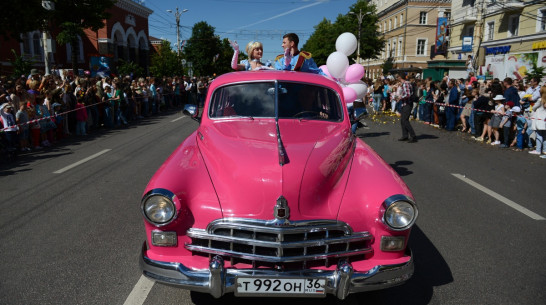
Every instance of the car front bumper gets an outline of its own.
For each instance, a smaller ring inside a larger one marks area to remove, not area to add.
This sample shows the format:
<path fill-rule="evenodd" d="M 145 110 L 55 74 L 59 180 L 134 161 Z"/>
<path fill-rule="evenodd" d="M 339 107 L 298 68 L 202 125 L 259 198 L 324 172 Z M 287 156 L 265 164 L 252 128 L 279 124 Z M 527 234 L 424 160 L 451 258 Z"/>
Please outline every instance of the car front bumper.
<path fill-rule="evenodd" d="M 236 279 L 240 276 L 250 277 L 287 278 L 302 278 L 313 279 L 326 278 L 325 292 L 336 296 L 340 299 L 345 299 L 349 294 L 387 288 L 403 284 L 413 275 L 414 265 L 410 249 L 407 254 L 408 260 L 404 263 L 388 265 L 378 265 L 367 271 L 355 271 L 350 263 L 345 262 L 338 264 L 336 270 L 317 270 L 313 269 L 281 272 L 273 270 L 255 269 L 238 269 L 224 268 L 224 263 L 221 257 L 217 256 L 212 258 L 209 265 L 209 269 L 199 270 L 193 270 L 180 263 L 172 263 L 153 260 L 147 257 L 146 252 L 147 248 L 144 242 L 140 261 L 140 265 L 144 275 L 149 278 L 161 283 L 177 286 L 181 288 L 204 293 L 208 293 L 217 298 L 227 293 L 235 293 L 237 288 Z M 285 295 L 291 297 L 295 295 Z"/>

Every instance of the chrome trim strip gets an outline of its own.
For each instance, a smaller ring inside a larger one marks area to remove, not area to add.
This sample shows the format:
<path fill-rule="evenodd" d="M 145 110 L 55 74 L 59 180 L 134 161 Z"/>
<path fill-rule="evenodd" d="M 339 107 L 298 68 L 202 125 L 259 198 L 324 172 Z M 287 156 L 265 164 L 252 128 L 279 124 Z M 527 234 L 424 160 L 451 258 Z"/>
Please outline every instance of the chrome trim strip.
<path fill-rule="evenodd" d="M 328 243 L 318 240 L 312 240 L 292 242 L 281 241 L 277 242 L 264 241 L 258 240 L 241 238 L 228 236 L 207 234 L 206 232 L 193 229 L 187 230 L 187 236 L 193 238 L 206 239 L 225 242 L 237 242 L 238 244 L 253 245 L 264 247 L 276 248 L 280 246 L 284 248 L 295 248 L 313 246 L 320 246 L 328 244 L 344 243 L 351 242 L 371 240 L 373 237 L 368 232 L 356 233 L 350 236 L 346 236 L 333 238 L 327 238 Z"/>
<path fill-rule="evenodd" d="M 256 232 L 276 232 L 274 231 L 282 232 L 286 228 L 302 232 L 307 232 L 306 228 L 301 228 L 311 226 L 316 227 L 321 226 L 319 230 L 327 230 L 333 228 L 343 229 L 347 235 L 353 234 L 352 228 L 344 222 L 335 220 L 308 220 L 284 222 L 280 225 L 276 220 L 265 220 L 242 218 L 223 218 L 212 221 L 207 227 L 207 232 L 211 233 L 218 227 L 226 228 L 227 227 L 235 229 L 243 229 L 252 228 L 256 230 Z"/>
<path fill-rule="evenodd" d="M 272 263 L 284 263 L 297 262 L 328 259 L 333 258 L 338 258 L 352 256 L 363 255 L 367 253 L 371 253 L 374 249 L 370 248 L 365 248 L 365 249 L 336 252 L 325 254 L 290 256 L 278 257 L 280 256 L 269 256 L 238 252 L 234 251 L 217 249 L 208 247 L 190 245 L 186 245 L 186 249 L 193 251 L 197 251 L 215 255 L 227 256 L 235 258 Z"/>
<path fill-rule="evenodd" d="M 141 201 L 141 211 L 145 219 L 151 224 L 157 227 L 161 227 L 169 224 L 173 221 L 178 217 L 178 210 L 176 204 L 177 198 L 175 194 L 168 190 L 160 188 L 156 188 L 147 192 L 143 197 Z M 171 201 L 174 207 L 174 214 L 172 218 L 168 221 L 164 223 L 159 224 L 154 222 L 149 219 L 144 211 L 144 204 L 148 198 L 154 196 L 158 195 L 163 196 Z"/>
<path fill-rule="evenodd" d="M 388 288 L 402 284 L 408 280 L 413 274 L 414 264 L 411 252 L 408 248 L 405 256 L 409 259 L 403 263 L 387 265 L 378 265 L 369 270 L 354 270 L 351 265 L 344 262 L 338 265 L 336 270 L 309 269 L 290 271 L 280 271 L 269 269 L 225 269 L 221 261 L 215 258 L 212 259 L 209 269 L 199 270 L 189 268 L 179 263 L 155 261 L 146 256 L 147 247 L 144 242 L 140 258 L 140 266 L 144 275 L 149 278 L 158 282 L 178 286 L 183 289 L 212 294 L 215 298 L 228 293 L 234 293 L 236 289 L 236 280 L 237 276 L 253 277 L 286 278 L 306 278 L 313 279 L 326 278 L 326 293 L 334 295 L 341 299 L 349 294 Z"/>
<path fill-rule="evenodd" d="M 399 194 L 391 196 L 389 198 L 385 199 L 385 200 L 382 205 L 384 209 L 383 214 L 381 218 L 382 223 L 386 226 L 391 230 L 396 231 L 403 231 L 409 229 L 415 222 L 418 216 L 418 208 L 414 200 L 410 197 L 405 195 Z M 390 206 L 395 203 L 400 201 L 404 201 L 409 203 L 413 206 L 415 213 L 415 214 L 411 222 L 406 226 L 402 228 L 394 228 L 389 225 L 385 219 L 385 213 Z"/>

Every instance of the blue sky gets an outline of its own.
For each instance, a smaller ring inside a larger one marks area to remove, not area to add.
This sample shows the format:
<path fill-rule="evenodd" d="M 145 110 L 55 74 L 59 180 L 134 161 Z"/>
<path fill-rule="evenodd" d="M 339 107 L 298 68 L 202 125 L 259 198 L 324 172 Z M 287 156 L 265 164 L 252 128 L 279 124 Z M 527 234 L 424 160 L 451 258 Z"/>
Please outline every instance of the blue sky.
<path fill-rule="evenodd" d="M 298 34 L 300 41 L 300 48 L 314 31 L 314 27 L 325 18 L 333 22 L 339 14 L 347 14 L 350 6 L 357 0 L 195 0 L 191 1 L 157 0 L 145 0 L 143 4 L 154 12 L 149 18 L 149 27 L 150 35 L 157 38 L 164 38 L 171 41 L 173 48 L 176 44 L 176 23 L 174 13 L 178 5 L 179 11 L 185 9 L 189 10 L 180 16 L 181 34 L 181 40 L 188 39 L 191 35 L 191 29 L 196 22 L 204 21 L 215 28 L 215 32 L 221 39 L 226 38 L 237 41 L 242 51 L 249 41 L 261 41 L 264 45 L 264 60 L 273 59 L 283 51 L 281 47 L 282 37 L 285 33 L 292 32 Z M 173 13 L 166 12 L 173 9 Z"/>

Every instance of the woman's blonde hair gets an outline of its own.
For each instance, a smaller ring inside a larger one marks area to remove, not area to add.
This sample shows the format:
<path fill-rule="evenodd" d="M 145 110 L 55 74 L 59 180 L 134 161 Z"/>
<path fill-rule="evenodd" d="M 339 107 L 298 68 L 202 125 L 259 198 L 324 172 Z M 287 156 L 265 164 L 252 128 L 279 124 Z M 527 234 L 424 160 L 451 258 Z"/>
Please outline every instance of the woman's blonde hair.
<path fill-rule="evenodd" d="M 246 51 L 249 59 L 253 59 L 252 56 L 253 51 L 258 48 L 263 50 L 263 44 L 260 42 L 258 42 L 252 41 L 248 43 L 246 47 Z"/>

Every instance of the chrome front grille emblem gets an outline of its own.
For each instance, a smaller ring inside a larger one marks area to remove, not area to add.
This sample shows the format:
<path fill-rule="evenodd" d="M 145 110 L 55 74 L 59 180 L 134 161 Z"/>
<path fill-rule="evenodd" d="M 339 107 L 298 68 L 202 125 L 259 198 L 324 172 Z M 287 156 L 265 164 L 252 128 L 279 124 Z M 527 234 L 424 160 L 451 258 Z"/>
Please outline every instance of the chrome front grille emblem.
<path fill-rule="evenodd" d="M 288 207 L 288 203 L 285 197 L 281 195 L 277 200 L 274 209 L 274 217 L 277 219 L 281 220 L 288 219 L 290 216 L 290 208 Z"/>

